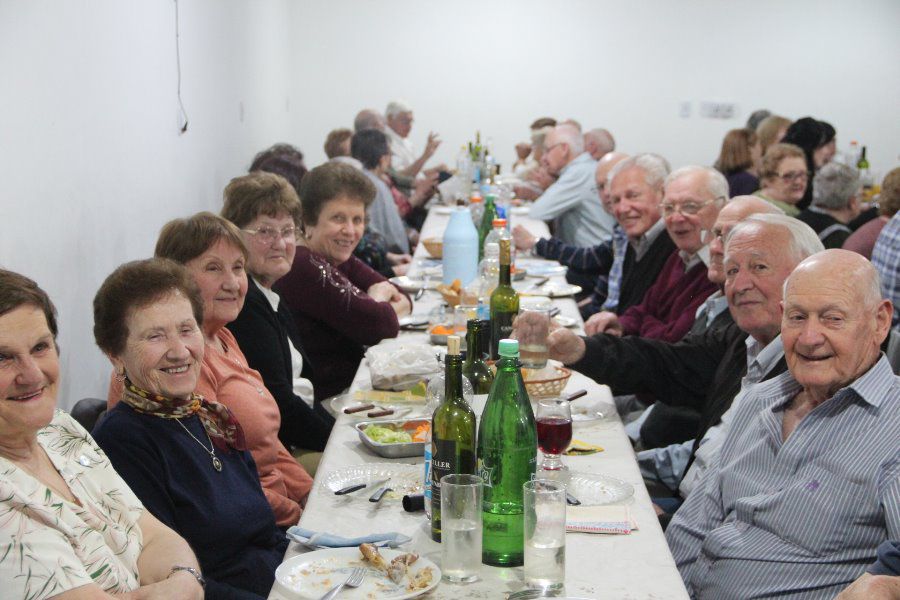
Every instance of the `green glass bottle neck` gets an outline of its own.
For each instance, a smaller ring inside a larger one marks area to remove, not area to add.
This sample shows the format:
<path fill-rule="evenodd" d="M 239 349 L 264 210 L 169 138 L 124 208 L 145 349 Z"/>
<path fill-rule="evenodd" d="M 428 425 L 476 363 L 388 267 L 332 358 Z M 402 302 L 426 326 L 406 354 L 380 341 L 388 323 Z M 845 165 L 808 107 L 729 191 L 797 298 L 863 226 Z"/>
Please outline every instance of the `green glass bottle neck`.
<path fill-rule="evenodd" d="M 502 264 L 501 262 L 499 272 L 499 279 L 498 284 L 504 286 L 511 286 L 511 266 L 508 264 Z"/>
<path fill-rule="evenodd" d="M 474 325 L 469 325 L 467 328 L 466 343 L 467 341 L 467 352 L 465 362 L 465 364 L 470 365 L 478 358 L 480 358 L 479 349 L 479 342 L 481 335 L 481 327 Z"/>
<path fill-rule="evenodd" d="M 445 402 L 455 402 L 463 400 L 462 367 L 462 358 L 458 355 L 447 355 L 445 361 Z"/>

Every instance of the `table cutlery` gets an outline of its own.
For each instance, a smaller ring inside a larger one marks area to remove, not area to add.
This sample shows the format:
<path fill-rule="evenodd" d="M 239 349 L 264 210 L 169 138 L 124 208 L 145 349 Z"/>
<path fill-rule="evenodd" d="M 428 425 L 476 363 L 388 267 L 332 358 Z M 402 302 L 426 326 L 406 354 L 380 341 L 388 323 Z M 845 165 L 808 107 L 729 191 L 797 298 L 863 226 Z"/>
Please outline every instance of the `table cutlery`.
<path fill-rule="evenodd" d="M 339 592 L 346 586 L 352 588 L 356 588 L 360 586 L 366 575 L 367 569 L 362 567 L 360 567 L 353 570 L 347 580 L 335 586 L 318 600 L 331 600 L 336 597 Z"/>
<path fill-rule="evenodd" d="M 570 494 L 571 493 L 566 492 L 566 503 L 569 505 L 573 506 L 577 506 L 581 504 L 581 503 L 577 498 Z"/>
<path fill-rule="evenodd" d="M 390 480 L 390 478 L 385 478 L 375 482 L 354 484 L 335 491 L 333 495 L 344 495 L 366 488 L 382 486 Z"/>
<path fill-rule="evenodd" d="M 385 485 L 380 488 L 369 498 L 369 502 L 376 503 L 380 502 L 380 501 L 387 492 L 391 490 L 391 488 Z"/>
<path fill-rule="evenodd" d="M 563 397 L 562 396 L 562 400 L 571 402 L 588 394 L 587 390 L 582 389 L 571 393 Z"/>

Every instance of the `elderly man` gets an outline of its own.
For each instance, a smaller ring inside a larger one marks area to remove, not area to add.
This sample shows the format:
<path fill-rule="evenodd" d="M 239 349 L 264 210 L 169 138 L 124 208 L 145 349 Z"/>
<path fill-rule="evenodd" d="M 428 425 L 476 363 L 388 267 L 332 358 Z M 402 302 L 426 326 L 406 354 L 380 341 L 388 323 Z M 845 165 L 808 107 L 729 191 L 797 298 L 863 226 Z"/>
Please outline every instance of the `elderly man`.
<path fill-rule="evenodd" d="M 785 283 L 781 332 L 789 371 L 748 391 L 738 408 L 718 461 L 708 470 L 668 527 L 666 537 L 689 592 L 696 598 L 832 598 L 871 564 L 880 542 L 900 536 L 900 377 L 895 376 L 878 348 L 889 332 L 892 305 L 882 298 L 877 273 L 866 259 L 849 251 L 830 249 L 817 254 L 800 263 Z M 732 276 L 731 257 L 739 225 L 729 237 L 726 265 Z M 752 258 L 745 266 L 754 269 Z"/>
<path fill-rule="evenodd" d="M 543 238 L 536 237 L 525 227 L 519 225 L 513 228 L 512 236 L 517 249 L 523 251 L 532 251 L 535 255 L 560 262 L 568 268 L 567 277 L 568 281 L 581 286 L 586 290 L 600 291 L 599 301 L 601 304 L 606 296 L 606 276 L 613 262 L 613 245 L 612 241 L 589 247 L 578 247 L 566 244 L 557 237 Z M 610 195 L 607 184 L 607 178 L 614 166 L 628 157 L 619 153 L 611 153 L 598 162 L 595 172 L 595 182 L 601 205 L 612 216 Z M 597 277 L 603 277 L 602 283 L 597 281 Z M 619 226 L 615 224 L 615 229 L 622 231 Z M 595 288 L 599 283 L 600 289 Z M 622 239 L 626 239 L 623 232 Z"/>
<path fill-rule="evenodd" d="M 425 149 L 421 155 L 417 155 L 412 142 L 408 137 L 413 123 L 413 111 L 404 103 L 395 101 L 388 104 L 385 114 L 385 119 L 387 126 L 385 130 L 389 137 L 393 158 L 392 165 L 403 175 L 409 177 L 416 177 L 436 151 L 441 142 L 435 132 L 429 132 Z"/>
<path fill-rule="evenodd" d="M 707 237 L 710 257 L 707 277 L 719 289 L 702 304 L 695 316 L 695 321 L 684 341 L 700 338 L 710 330 L 721 330 L 726 345 L 735 350 L 727 354 L 734 359 L 727 365 L 720 364 L 717 374 L 729 380 L 713 387 L 719 390 L 715 396 L 705 398 L 705 406 L 709 408 L 720 403 L 730 404 L 738 389 L 740 378 L 747 366 L 745 344 L 747 334 L 735 325 L 724 291 L 726 279 L 724 264 L 724 238 L 737 223 L 754 214 L 783 214 L 779 209 L 760 198 L 752 196 L 736 196 L 723 207 Z M 639 421 L 627 428 L 630 435 L 639 430 L 641 443 L 645 450 L 637 455 L 645 480 L 664 484 L 670 492 L 679 489 L 679 484 L 695 448 L 695 437 L 700 432 L 702 440 L 714 436 L 716 432 L 709 433 L 712 423 L 700 421 L 702 408 L 693 406 L 678 406 L 657 402 L 649 407 Z"/>
<path fill-rule="evenodd" d="M 734 227 L 725 251 L 731 262 L 725 262 L 725 294 L 734 323 L 723 327 L 708 327 L 703 333 L 693 334 L 674 344 L 641 338 L 599 335 L 583 338 L 564 328 L 553 330 L 548 339 L 551 357 L 611 387 L 615 394 L 646 393 L 669 405 L 692 408 L 702 413 L 696 439 L 702 439 L 707 428 L 719 420 L 743 385 L 755 383 L 783 371 L 781 340 L 779 336 L 781 288 L 785 279 L 800 261 L 822 249 L 821 242 L 809 227 L 792 218 L 776 214 L 758 214 L 746 218 L 740 223 L 717 222 L 711 246 L 713 276 L 723 269 L 714 257 L 721 254 L 721 235 L 730 227 Z M 686 461 L 682 460 L 672 476 L 676 483 Z"/>
<path fill-rule="evenodd" d="M 703 239 L 703 231 L 711 229 L 720 210 L 728 198 L 727 182 L 719 172 L 711 168 L 690 166 L 679 169 L 669 175 L 665 181 L 662 208 L 666 228 L 676 247 L 640 303 L 618 315 L 608 310 L 592 316 L 584 326 L 587 334 L 606 333 L 617 335 L 637 335 L 674 342 L 682 338 L 693 324 L 696 310 L 716 288 L 707 277 L 708 250 Z"/>
<path fill-rule="evenodd" d="M 608 130 L 601 128 L 596 128 L 585 133 L 583 137 L 584 150 L 591 155 L 593 159 L 599 161 L 606 155 L 615 150 L 615 141 L 612 135 Z"/>
<path fill-rule="evenodd" d="M 852 232 L 848 224 L 860 214 L 860 206 L 858 198 L 860 187 L 858 173 L 855 169 L 839 163 L 832 162 L 823 166 L 814 176 L 813 198 L 811 206 L 796 217 L 811 226 L 817 233 L 826 248 L 840 248 Z"/>
<path fill-rule="evenodd" d="M 596 162 L 583 149 L 582 135 L 572 125 L 558 125 L 546 136 L 544 153 L 541 159 L 542 165 L 552 174 L 558 176 L 557 181 L 548 187 L 532 206 L 530 212 L 532 218 L 555 222 L 556 234 L 564 243 L 577 246 L 593 246 L 611 239 L 614 220 L 605 212 L 596 200 L 594 177 Z"/>
<path fill-rule="evenodd" d="M 368 129 L 375 129 L 384 132 L 386 128 L 386 124 L 383 115 L 374 109 L 362 109 L 356 116 L 354 120 L 354 131 L 357 132 Z"/>

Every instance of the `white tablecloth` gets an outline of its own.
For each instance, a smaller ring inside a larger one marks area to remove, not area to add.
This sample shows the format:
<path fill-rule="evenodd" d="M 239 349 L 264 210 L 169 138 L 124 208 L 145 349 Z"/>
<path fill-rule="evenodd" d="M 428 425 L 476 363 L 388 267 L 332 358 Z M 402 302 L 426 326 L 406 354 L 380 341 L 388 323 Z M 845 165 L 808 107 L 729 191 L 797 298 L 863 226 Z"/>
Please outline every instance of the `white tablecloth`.
<path fill-rule="evenodd" d="M 685 599 L 687 595 L 668 548 L 638 469 L 630 443 L 613 409 L 611 418 L 576 425 L 573 438 L 602 446 L 604 451 L 593 455 L 563 457 L 570 470 L 600 473 L 626 481 L 634 485 L 634 497 L 626 501 L 638 529 L 627 535 L 568 533 L 566 539 L 566 593 L 572 596 L 602 599 Z M 373 532 L 399 531 L 414 538 L 406 547 L 440 564 L 440 545 L 431 540 L 429 525 L 424 513 L 405 513 L 398 503 L 338 502 L 333 495 L 322 493 L 318 481 L 330 471 L 346 466 L 387 461 L 362 446 L 351 424 L 359 420 L 342 415 L 338 419 L 319 467 L 316 482 L 300 521 L 302 527 L 352 537 Z M 507 593 L 524 589 L 522 567 L 504 569 L 482 565 L 481 580 L 473 584 L 456 585 L 443 582 L 426 597 L 435 599 L 503 599 Z M 566 388 L 569 392 L 581 388 L 589 390 L 589 399 L 611 402 L 610 389 L 574 372 Z M 433 210 L 423 227 L 422 237 L 440 236 L 449 218 Z M 414 314 L 425 314 L 441 300 L 436 292 L 427 292 L 414 308 Z M 546 235 L 547 229 L 544 223 L 516 214 L 513 220 L 539 235 Z M 363 360 L 353 385 L 354 389 L 371 389 L 367 364 Z M 563 315 L 578 318 L 577 308 L 571 298 L 553 300 Z M 286 555 L 286 559 L 307 549 L 293 542 Z M 402 333 L 410 339 L 428 342 L 426 333 Z M 275 588 L 270 596 L 271 600 L 289 600 Z M 423 457 L 396 460 L 422 465 Z M 420 245 L 416 258 L 427 256 Z"/>

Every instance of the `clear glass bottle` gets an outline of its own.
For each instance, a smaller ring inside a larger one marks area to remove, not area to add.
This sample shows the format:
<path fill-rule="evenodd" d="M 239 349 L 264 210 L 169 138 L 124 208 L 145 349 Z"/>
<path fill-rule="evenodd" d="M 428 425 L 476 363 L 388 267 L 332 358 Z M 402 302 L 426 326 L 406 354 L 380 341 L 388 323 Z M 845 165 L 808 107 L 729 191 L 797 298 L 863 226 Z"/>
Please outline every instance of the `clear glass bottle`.
<path fill-rule="evenodd" d="M 524 559 L 524 507 L 523 484 L 533 478 L 536 470 L 537 438 L 535 419 L 519 366 L 517 341 L 506 339 L 499 341 L 500 359 L 497 363 L 497 372 L 480 421 L 477 439 L 478 474 L 484 480 L 483 513 L 482 562 L 489 565 L 508 567 L 523 565 Z"/>

